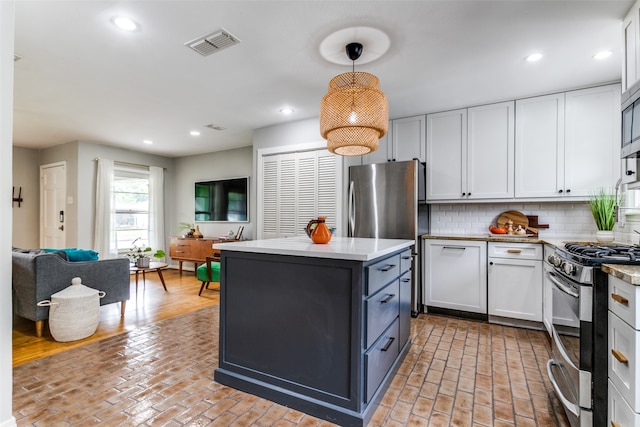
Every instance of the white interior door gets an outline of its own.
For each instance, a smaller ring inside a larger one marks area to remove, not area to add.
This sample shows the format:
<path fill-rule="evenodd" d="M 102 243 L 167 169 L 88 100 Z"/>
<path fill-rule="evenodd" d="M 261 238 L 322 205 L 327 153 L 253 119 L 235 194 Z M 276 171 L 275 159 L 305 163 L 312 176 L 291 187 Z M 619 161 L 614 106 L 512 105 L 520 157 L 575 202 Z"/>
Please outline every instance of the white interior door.
<path fill-rule="evenodd" d="M 66 240 L 65 220 L 66 214 L 66 161 L 40 166 L 40 246 L 43 248 L 64 248 Z"/>

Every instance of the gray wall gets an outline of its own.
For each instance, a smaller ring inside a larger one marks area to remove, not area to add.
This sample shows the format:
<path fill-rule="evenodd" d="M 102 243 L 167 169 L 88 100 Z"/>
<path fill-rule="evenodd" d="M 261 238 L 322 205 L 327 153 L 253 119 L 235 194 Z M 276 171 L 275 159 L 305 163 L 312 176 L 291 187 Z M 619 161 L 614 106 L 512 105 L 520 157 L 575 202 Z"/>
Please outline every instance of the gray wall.
<path fill-rule="evenodd" d="M 173 202 L 173 165 L 174 159 L 85 141 L 75 141 L 64 144 L 40 150 L 40 165 L 66 161 L 67 169 L 67 196 L 68 200 L 65 220 L 67 226 L 66 247 L 93 248 L 93 244 L 95 213 L 95 194 L 97 163 L 95 158 L 106 158 L 118 161 L 165 168 L 164 186 L 165 190 L 165 234 L 168 238 L 171 234 L 170 228 L 171 218 L 169 208 Z M 168 249 L 168 239 L 165 247 L 161 249 Z M 36 170 L 39 175 L 39 169 L 36 164 Z"/>
<path fill-rule="evenodd" d="M 13 179 L 12 184 L 15 188 L 16 198 L 21 186 L 23 202 L 19 208 L 17 203 L 13 203 L 12 211 L 13 215 L 12 232 L 12 245 L 16 247 L 25 248 L 39 248 L 39 206 L 40 198 L 39 187 L 39 150 L 20 147 L 13 147 Z"/>
<path fill-rule="evenodd" d="M 194 193 L 194 182 L 200 181 L 248 176 L 250 185 L 249 204 L 249 223 L 244 223 L 199 222 L 197 224 L 205 237 L 215 237 L 221 234 L 227 234 L 231 229 L 235 233 L 240 225 L 245 225 L 245 230 L 243 236 L 251 240 L 254 235 L 254 225 L 256 221 L 256 215 L 254 175 L 252 168 L 252 156 L 253 152 L 251 147 L 235 149 L 193 156 L 183 157 L 175 159 L 175 202 L 171 207 L 171 227 L 167 235 L 172 236 L 185 233 L 181 230 L 177 230 L 177 223 L 193 223 L 195 214 Z"/>

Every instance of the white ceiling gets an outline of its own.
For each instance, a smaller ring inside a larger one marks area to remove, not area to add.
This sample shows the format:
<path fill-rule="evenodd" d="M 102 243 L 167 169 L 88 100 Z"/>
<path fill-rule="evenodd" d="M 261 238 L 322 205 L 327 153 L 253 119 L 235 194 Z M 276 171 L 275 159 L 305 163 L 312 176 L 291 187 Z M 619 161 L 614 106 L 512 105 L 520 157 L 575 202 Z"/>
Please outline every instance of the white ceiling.
<path fill-rule="evenodd" d="M 382 30 L 390 37 L 390 49 L 382 58 L 355 68 L 378 76 L 389 101 L 390 118 L 400 117 L 529 96 L 619 80 L 622 73 L 621 21 L 635 0 L 579 1 L 472 0 L 468 1 L 268 1 L 206 1 L 45 1 L 17 0 L 15 23 L 15 52 L 24 58 L 15 64 L 14 119 L 14 145 L 43 148 L 76 140 L 91 141 L 172 157 L 197 154 L 251 145 L 253 129 L 318 116 L 320 101 L 332 76 L 351 69 L 325 60 L 319 54 L 319 45 L 326 36 L 345 27 L 369 26 Z M 240 44 L 205 57 L 184 46 L 185 42 L 223 27 L 241 40 Z M 114 15 L 127 15 L 141 24 L 140 32 L 126 33 L 109 23 Z M 604 48 L 614 52 L 606 61 L 594 61 L 591 56 Z M 527 63 L 522 58 L 537 50 L 546 56 L 537 63 Z M 278 110 L 287 104 L 296 110 L 285 118 Z M 209 123 L 227 128 L 221 132 L 203 127 Z M 194 129 L 202 131 L 198 138 L 188 135 Z M 153 141 L 153 145 L 141 144 L 145 138 Z"/>

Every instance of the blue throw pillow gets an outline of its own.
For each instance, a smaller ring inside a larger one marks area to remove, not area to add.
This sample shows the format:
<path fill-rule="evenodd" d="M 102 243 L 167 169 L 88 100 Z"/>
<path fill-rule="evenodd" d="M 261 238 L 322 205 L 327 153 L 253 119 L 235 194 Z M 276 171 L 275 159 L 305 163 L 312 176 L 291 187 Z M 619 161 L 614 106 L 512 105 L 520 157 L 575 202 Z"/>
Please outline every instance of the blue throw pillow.
<path fill-rule="evenodd" d="M 44 248 L 41 250 L 48 252 L 64 252 L 67 256 L 68 260 L 72 262 L 83 261 L 94 261 L 99 259 L 98 252 L 91 250 L 72 248 L 58 249 Z"/>

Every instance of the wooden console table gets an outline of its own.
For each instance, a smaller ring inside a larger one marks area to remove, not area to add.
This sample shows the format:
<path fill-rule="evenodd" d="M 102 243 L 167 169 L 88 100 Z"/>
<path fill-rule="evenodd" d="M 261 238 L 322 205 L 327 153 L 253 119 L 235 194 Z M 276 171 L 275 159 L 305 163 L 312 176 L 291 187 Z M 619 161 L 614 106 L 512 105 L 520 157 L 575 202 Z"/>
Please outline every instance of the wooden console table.
<path fill-rule="evenodd" d="M 181 275 L 183 262 L 194 262 L 194 274 L 199 264 L 205 263 L 206 257 L 213 257 L 216 251 L 211 247 L 215 243 L 221 243 L 226 241 L 216 238 L 195 238 L 173 237 L 170 240 L 170 257 L 174 260 L 179 261 L 179 270 Z"/>

